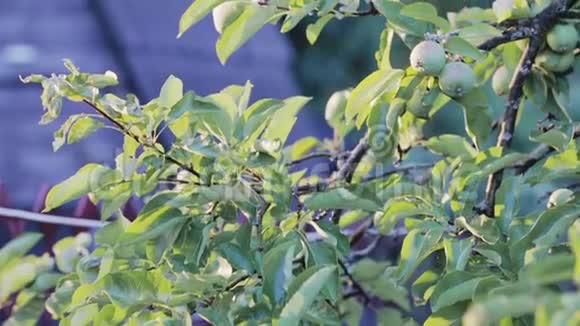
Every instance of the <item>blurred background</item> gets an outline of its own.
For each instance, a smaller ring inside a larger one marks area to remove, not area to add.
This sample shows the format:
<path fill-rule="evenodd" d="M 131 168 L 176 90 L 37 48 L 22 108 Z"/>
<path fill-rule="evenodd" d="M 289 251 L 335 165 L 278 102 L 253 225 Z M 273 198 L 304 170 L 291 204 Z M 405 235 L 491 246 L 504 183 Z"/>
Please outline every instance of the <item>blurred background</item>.
<path fill-rule="evenodd" d="M 305 36 L 305 27 L 311 22 L 307 19 L 289 34 L 280 34 L 278 26 L 268 25 L 232 57 L 225 67 L 220 64 L 215 53 L 215 42 L 218 36 L 209 17 L 191 29 L 180 39 L 176 39 L 178 19 L 191 2 L 187 0 L 49 0 L 0 1 L 0 206 L 41 212 L 44 198 L 50 186 L 67 178 L 88 162 L 111 162 L 122 146 L 122 136 L 105 129 L 77 144 L 65 146 L 57 153 L 53 153 L 51 145 L 52 135 L 59 125 L 38 126 L 42 111 L 39 87 L 23 85 L 17 76 L 33 73 L 46 74 L 64 72 L 62 58 L 69 58 L 84 71 L 97 73 L 111 70 L 117 73 L 122 84 L 114 92 L 136 94 L 143 103 L 158 96 L 161 85 L 171 73 L 183 80 L 186 88 L 201 94 L 213 93 L 230 84 L 242 84 L 249 79 L 254 85 L 253 100 L 266 97 L 282 98 L 297 95 L 312 96 L 314 101 L 303 111 L 289 142 L 304 136 L 329 137 L 331 132 L 323 118 L 324 105 L 332 92 L 354 86 L 369 73 L 376 69 L 375 54 L 384 22 L 382 17 L 349 18 L 329 23 L 314 46 L 309 45 Z M 58 239 L 81 230 L 22 221 L 0 216 L 0 246 L 24 230 L 39 230 L 46 235 L 38 252 L 42 252 Z M 464 134 L 462 112 L 456 107 L 448 104 L 427 125 L 427 132 Z M 526 107 L 514 143 L 517 149 L 525 150 L 534 145 L 526 139 L 542 116 L 535 108 Z M 52 212 L 59 215 L 92 218 L 98 217 L 98 210 L 86 198 Z M 491 0 L 432 0 L 441 15 L 469 5 L 490 6 Z M 407 67 L 409 50 L 399 41 L 394 48 L 394 66 Z M 66 103 L 63 111 L 65 116 L 87 110 L 83 105 Z M 579 93 L 571 91 L 571 112 L 578 120 Z M 503 110 L 503 99 L 492 96 L 492 106 L 498 118 Z M 579 85 L 580 76 L 576 73 L 570 77 L 570 85 Z M 129 205 L 125 212 L 130 217 L 136 215 L 136 207 Z M 420 151 L 412 155 L 412 160 L 420 160 L 425 153 Z M 489 85 L 484 88 L 491 94 Z"/>
<path fill-rule="evenodd" d="M 0 2 L 0 206 L 37 211 L 41 211 L 44 197 L 50 186 L 67 178 L 88 162 L 111 162 L 122 145 L 121 136 L 105 129 L 77 144 L 66 146 L 57 153 L 52 153 L 52 135 L 59 125 L 39 126 L 38 122 L 41 115 L 40 88 L 21 84 L 17 76 L 32 73 L 46 74 L 64 72 L 62 58 L 69 58 L 87 72 L 116 71 L 122 84 L 114 92 L 136 94 L 143 103 L 158 96 L 160 87 L 169 75 L 173 74 L 182 79 L 186 88 L 201 94 L 213 93 L 230 84 L 242 84 L 248 79 L 254 84 L 253 100 L 265 97 L 281 98 L 300 94 L 313 97 L 311 104 L 302 114 L 290 141 L 308 135 L 319 137 L 332 136 L 323 118 L 324 104 L 333 91 L 355 86 L 364 76 L 377 68 L 374 56 L 384 24 L 383 17 L 349 18 L 329 23 L 314 46 L 308 44 L 305 35 L 308 19 L 288 34 L 280 34 L 278 26 L 268 25 L 230 59 L 226 67 L 220 65 L 215 52 L 215 42 L 218 36 L 209 17 L 186 33 L 181 39 L 176 39 L 178 19 L 191 2 L 187 0 L 160 1 L 156 0 L 20 0 Z M 0 217 L 0 245 L 24 229 L 39 229 L 48 234 L 45 245 L 72 231 L 52 226 L 32 224 Z M 427 130 L 463 134 L 462 114 L 455 106 L 449 104 L 428 123 Z M 526 138 L 543 116 L 534 108 L 526 108 L 515 143 L 518 149 L 526 149 L 533 145 Z M 491 0 L 432 0 L 442 14 L 467 6 L 491 6 Z M 97 217 L 97 211 L 86 199 L 55 211 L 62 216 Z M 395 47 L 394 64 L 399 67 L 408 66 L 408 50 L 400 41 Z M 64 108 L 65 116 L 87 110 L 81 105 L 67 103 Z M 492 95 L 492 105 L 498 118 L 503 108 L 503 100 Z M 580 93 L 572 91 L 572 109 L 580 104 Z M 572 75 L 571 85 L 578 85 L 578 73 Z M 420 159 L 423 153 L 413 154 L 413 159 Z M 134 208 L 128 207 L 128 214 L 134 214 Z M 570 112 L 578 117 L 577 109 Z"/>

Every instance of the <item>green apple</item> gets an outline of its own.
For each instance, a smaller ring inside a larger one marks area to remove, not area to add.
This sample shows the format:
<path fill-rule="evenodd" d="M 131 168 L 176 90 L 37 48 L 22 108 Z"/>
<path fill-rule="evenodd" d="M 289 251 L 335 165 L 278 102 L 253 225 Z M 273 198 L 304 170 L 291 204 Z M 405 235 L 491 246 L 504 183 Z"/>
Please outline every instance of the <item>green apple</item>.
<path fill-rule="evenodd" d="M 474 88 L 476 84 L 476 77 L 471 67 L 463 62 L 452 62 L 447 64 L 446 64 L 439 76 L 439 86 L 442 91 L 449 96 L 455 98 L 464 96 Z"/>
<path fill-rule="evenodd" d="M 333 93 L 327 102 L 325 110 L 325 118 L 330 125 L 333 125 L 338 122 L 341 121 L 344 116 L 344 114 L 350 93 L 349 90 L 336 91 L 338 92 Z"/>
<path fill-rule="evenodd" d="M 539 54 L 536 58 L 536 63 L 540 66 L 549 71 L 556 72 L 562 72 L 566 71 L 572 67 L 575 60 L 575 56 L 573 50 L 562 54 L 554 52 L 550 50 L 546 49 Z"/>
<path fill-rule="evenodd" d="M 571 24 L 557 24 L 550 30 L 546 36 L 546 40 L 548 45 L 553 51 L 561 53 L 570 51 L 575 49 L 576 45 L 578 41 L 578 34 L 576 28 Z"/>
<path fill-rule="evenodd" d="M 446 54 L 444 48 L 439 43 L 432 41 L 422 41 L 413 48 L 410 55 L 410 62 L 413 68 L 422 74 L 434 76 L 438 75 L 444 67 L 446 62 Z"/>
<path fill-rule="evenodd" d="M 505 65 L 503 65 L 497 69 L 492 78 L 492 87 L 495 93 L 499 96 L 503 96 L 508 94 L 509 90 L 509 86 L 511 81 L 512 75 L 509 70 Z"/>

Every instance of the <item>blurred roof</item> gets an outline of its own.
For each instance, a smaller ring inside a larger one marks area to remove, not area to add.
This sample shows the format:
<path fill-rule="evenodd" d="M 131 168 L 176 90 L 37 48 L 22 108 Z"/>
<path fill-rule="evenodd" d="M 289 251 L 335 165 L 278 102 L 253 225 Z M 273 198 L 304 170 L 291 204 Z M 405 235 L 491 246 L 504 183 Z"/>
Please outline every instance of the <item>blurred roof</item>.
<path fill-rule="evenodd" d="M 41 126 L 37 124 L 42 113 L 39 88 L 20 84 L 18 74 L 63 72 L 62 58 L 70 58 L 85 72 L 102 72 L 108 69 L 117 72 L 122 83 L 121 91 L 135 93 L 145 101 L 158 95 L 160 86 L 170 73 L 183 79 L 186 89 L 192 89 L 201 94 L 215 92 L 227 85 L 251 80 L 255 86 L 253 98 L 268 97 L 287 97 L 297 93 L 289 72 L 291 53 L 286 40 L 274 26 L 268 26 L 231 58 L 226 67 L 221 66 L 215 53 L 215 42 L 217 35 L 209 18 L 193 28 L 180 39 L 176 39 L 178 20 L 190 1 L 126 0 L 53 0 L 47 1 L 31 0 L 3 1 L 0 5 L 0 180 L 7 184 L 14 206 L 25 207 L 29 206 L 41 185 L 56 183 L 71 175 L 87 162 L 110 162 L 122 144 L 120 136 L 108 130 L 99 131 L 97 137 L 92 137 L 78 144 L 67 146 L 53 154 L 51 146 L 52 134 L 60 125 Z M 86 109 L 76 104 L 67 104 L 64 108 L 64 116 Z"/>

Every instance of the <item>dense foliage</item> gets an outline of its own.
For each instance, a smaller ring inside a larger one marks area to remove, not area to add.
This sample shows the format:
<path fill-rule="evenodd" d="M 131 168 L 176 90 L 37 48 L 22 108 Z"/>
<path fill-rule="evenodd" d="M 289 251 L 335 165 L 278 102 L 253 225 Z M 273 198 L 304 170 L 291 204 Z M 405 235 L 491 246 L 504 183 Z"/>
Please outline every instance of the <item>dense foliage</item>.
<path fill-rule="evenodd" d="M 265 24 L 282 21 L 282 33 L 291 30 L 305 17 L 314 13 L 319 18 L 305 30 L 312 44 L 328 21 L 345 17 L 384 16 L 387 20 L 376 55 L 378 68 L 352 89 L 338 91 L 326 105 L 325 118 L 335 131 L 334 139 L 323 140 L 307 137 L 288 145 L 286 141 L 298 113 L 310 98 L 264 99 L 251 102 L 252 83 L 233 85 L 206 97 L 187 90 L 179 79 L 171 75 L 161 88 L 160 96 L 143 104 L 133 95 L 120 97 L 102 90 L 118 83 L 115 73 L 87 74 L 66 60 L 67 74 L 31 75 L 22 80 L 43 85 L 44 125 L 59 117 L 64 99 L 87 104 L 95 113 L 71 115 L 55 134 L 54 149 L 85 138 L 100 128 L 112 128 L 124 135 L 123 149 L 111 167 L 91 162 L 50 191 L 45 202 L 47 211 L 86 195 L 101 206 L 101 219 L 111 222 L 94 234 L 94 251 L 87 233 L 59 241 L 52 250 L 54 255 L 24 256 L 41 236 L 26 233 L 0 250 L 0 303 L 13 303 L 13 315 L 6 325 L 33 325 L 44 307 L 63 325 L 189 325 L 198 317 L 217 325 L 321 325 L 358 324 L 363 316 L 382 325 L 492 325 L 577 325 L 580 321 L 580 199 L 573 192 L 580 178 L 579 129 L 567 111 L 571 86 L 567 81 L 577 57 L 579 1 L 497 0 L 491 8 L 468 7 L 442 18 L 430 3 L 380 0 L 362 4 L 355 0 L 328 1 L 226 2 L 219 0 L 196 0 L 181 18 L 180 34 L 211 12 L 218 32 L 217 55 L 223 63 Z M 439 110 L 453 102 L 461 108 L 468 137 L 452 134 L 423 137 L 423 130 Z M 538 145 L 527 153 L 509 148 L 526 100 L 547 116 L 528 137 Z M 379 238 L 405 237 L 395 262 L 373 259 Z M 405 70 L 391 67 L 391 46 L 398 37 L 411 49 L 410 66 Z M 140 196 L 146 203 L 134 222 L 126 219 L 120 209 L 131 196 Z M 483 88 L 489 82 L 498 96 L 506 96 L 503 115 L 495 117 Z M 364 134 L 355 147 L 345 150 L 344 138 L 358 129 Z M 428 161 L 411 160 L 414 152 L 426 149 L 433 153 Z M 174 142 L 163 145 L 157 141 L 161 133 L 172 133 Z M 315 158 L 325 163 L 304 164 Z"/>

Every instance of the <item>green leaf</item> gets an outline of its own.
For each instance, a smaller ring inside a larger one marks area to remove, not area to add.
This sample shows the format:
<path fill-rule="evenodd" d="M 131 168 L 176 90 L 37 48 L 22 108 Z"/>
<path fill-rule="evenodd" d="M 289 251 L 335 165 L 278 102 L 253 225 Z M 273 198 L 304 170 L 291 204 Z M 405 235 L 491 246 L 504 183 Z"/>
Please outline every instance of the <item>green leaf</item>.
<path fill-rule="evenodd" d="M 178 78 L 172 75 L 170 75 L 165 82 L 162 87 L 160 92 L 159 101 L 160 106 L 167 108 L 172 108 L 183 96 L 183 85 L 182 81 Z"/>
<path fill-rule="evenodd" d="M 491 296 L 485 300 L 476 303 L 469 308 L 463 318 L 463 325 L 493 325 L 500 321 L 503 317 L 519 317 L 534 312 L 539 301 L 538 298 L 531 294 L 515 294 L 513 295 L 499 295 Z"/>
<path fill-rule="evenodd" d="M 342 314 L 341 316 L 343 321 L 348 325 L 359 325 L 364 311 L 361 303 L 355 298 L 350 298 L 345 300 L 340 303 L 340 310 Z"/>
<path fill-rule="evenodd" d="M 183 216 L 180 210 L 172 206 L 179 205 L 179 201 L 175 195 L 170 193 L 161 193 L 149 201 L 145 206 L 139 215 L 125 230 L 125 232 L 121 238 L 121 243 L 125 245 L 133 244 L 156 238 L 166 232 L 175 232 L 187 221 L 187 217 Z"/>
<path fill-rule="evenodd" d="M 76 284 L 71 281 L 66 281 L 60 286 L 52 293 L 50 295 L 46 301 L 46 310 L 51 314 L 53 318 L 63 318 L 66 311 L 71 302 L 72 295 L 78 286 L 78 283 Z"/>
<path fill-rule="evenodd" d="M 243 139 L 245 142 L 253 144 L 253 143 L 259 136 L 267 126 L 268 121 L 270 121 L 274 113 L 281 109 L 286 104 L 282 101 L 273 99 L 262 99 L 251 105 L 243 114 L 241 119 L 236 127 L 237 129 L 235 133 L 236 135 L 240 135 L 239 139 Z"/>
<path fill-rule="evenodd" d="M 330 221 L 322 220 L 315 223 L 318 227 L 318 228 L 323 230 L 329 236 L 333 237 L 336 241 L 335 246 L 339 253 L 345 256 L 349 255 L 350 247 L 350 242 L 346 235 L 342 233 L 340 227 Z"/>
<path fill-rule="evenodd" d="M 63 82 L 62 77 L 56 76 L 44 79 L 42 82 L 43 91 L 41 95 L 41 100 L 44 108 L 46 112 L 41 118 L 39 124 L 44 125 L 50 123 L 57 119 L 60 115 L 62 111 L 63 99 L 60 88 Z"/>
<path fill-rule="evenodd" d="M 355 263 L 352 269 L 351 275 L 353 275 L 354 279 L 360 282 L 364 282 L 371 281 L 380 277 L 385 274 L 386 271 L 389 266 L 389 262 L 383 261 L 375 261 L 368 257 L 365 257 Z"/>
<path fill-rule="evenodd" d="M 87 326 L 91 325 L 93 320 L 95 316 L 99 310 L 98 304 L 97 303 L 86 305 L 75 310 L 71 317 L 71 322 L 70 320 L 71 325 L 80 326 Z"/>
<path fill-rule="evenodd" d="M 493 10 L 498 19 L 498 23 L 508 19 L 512 16 L 512 4 L 513 0 L 498 0 L 493 3 Z"/>
<path fill-rule="evenodd" d="M 336 266 L 330 266 L 318 265 L 310 268 L 299 274 L 290 286 L 289 300 L 282 310 L 279 321 L 279 326 L 289 326 L 298 325 L 302 317 L 311 306 L 322 289 L 331 276 L 336 271 Z"/>
<path fill-rule="evenodd" d="M 385 204 L 385 208 L 384 212 L 377 212 L 374 216 L 374 223 L 380 233 L 384 235 L 389 234 L 399 221 L 405 218 L 420 215 L 429 215 L 430 211 L 420 206 L 416 203 L 405 199 L 394 199 L 389 201 Z"/>
<path fill-rule="evenodd" d="M 439 310 L 433 313 L 428 317 L 423 326 L 445 326 L 452 325 L 454 326 L 461 325 L 460 320 L 465 311 L 467 307 L 466 303 L 462 302 Z"/>
<path fill-rule="evenodd" d="M 250 5 L 245 8 L 243 13 L 231 24 L 226 27 L 216 44 L 217 55 L 221 63 L 225 65 L 228 58 L 247 41 L 265 24 L 268 22 L 275 12 L 275 8 L 270 6 L 266 7 L 255 5 Z"/>
<path fill-rule="evenodd" d="M 554 88 L 552 88 L 552 92 L 548 92 L 548 94 L 545 103 L 541 106 L 537 106 L 543 111 L 541 112 L 549 113 L 555 116 L 556 118 L 565 122 L 571 122 L 572 120 L 567 109 L 563 106 L 559 104 L 554 95 Z"/>
<path fill-rule="evenodd" d="M 379 323 L 379 325 L 406 325 L 400 311 L 394 308 L 382 308 L 377 311 L 377 320 Z"/>
<path fill-rule="evenodd" d="M 43 234 L 39 233 L 24 233 L 6 243 L 0 250 L 0 271 L 6 266 L 16 259 L 20 258 L 30 250 L 43 238 Z"/>
<path fill-rule="evenodd" d="M 358 114 L 362 113 L 364 108 L 369 106 L 373 100 L 385 93 L 398 88 L 401 80 L 404 75 L 404 71 L 396 69 L 391 70 L 379 70 L 374 72 L 369 75 L 362 81 L 358 84 L 349 97 L 346 109 L 346 119 L 350 120 Z"/>
<path fill-rule="evenodd" d="M 309 24 L 306 29 L 306 35 L 308 42 L 312 45 L 316 42 L 321 32 L 328 22 L 330 22 L 334 16 L 333 14 L 326 14 L 320 18 L 314 23 Z"/>
<path fill-rule="evenodd" d="M 547 101 L 548 97 L 548 88 L 547 83 L 543 75 L 534 70 L 533 70 L 531 74 L 525 79 L 523 87 L 524 95 L 532 101 L 536 106 L 541 107 L 545 105 Z M 521 53 L 518 57 L 518 61 L 521 55 Z"/>
<path fill-rule="evenodd" d="M 470 231 L 475 237 L 479 238 L 485 242 L 489 244 L 494 244 L 500 239 L 501 233 L 496 223 L 496 219 L 489 218 L 484 215 L 479 215 L 468 221 L 464 216 L 456 218 L 456 224 Z"/>
<path fill-rule="evenodd" d="M 39 291 L 40 292 L 50 290 L 54 288 L 58 284 L 59 279 L 63 277 L 63 274 L 54 272 L 47 272 L 41 274 L 37 276 L 33 285 L 31 288 L 35 291 Z"/>
<path fill-rule="evenodd" d="M 101 309 L 94 317 L 94 326 L 106 326 L 114 324 L 120 321 L 116 320 L 115 319 L 115 306 L 111 304 L 105 304 Z M 121 313 L 116 316 L 118 319 L 123 317 Z"/>
<path fill-rule="evenodd" d="M 481 278 L 478 278 L 468 273 L 460 271 L 455 271 L 445 274 L 442 279 L 437 284 L 431 297 L 431 307 L 434 312 L 462 301 L 467 300 L 471 300 L 474 290 Z"/>
<path fill-rule="evenodd" d="M 283 144 L 285 143 L 297 119 L 298 114 L 311 99 L 310 97 L 297 96 L 288 98 L 283 101 L 283 105 L 271 115 L 270 121 L 263 134 L 262 138 L 273 140 L 278 140 Z"/>
<path fill-rule="evenodd" d="M 315 193 L 307 197 L 303 203 L 312 210 L 321 209 L 361 209 L 371 211 L 380 211 L 382 208 L 377 201 L 370 197 L 364 196 L 364 193 L 358 193 L 352 192 L 344 188 L 338 188 L 323 192 Z"/>
<path fill-rule="evenodd" d="M 285 150 L 288 152 L 288 160 L 295 160 L 301 158 L 307 154 L 321 142 L 317 138 L 313 137 L 306 137 L 298 140 Z"/>
<path fill-rule="evenodd" d="M 2 326 L 34 326 L 39 324 L 38 321 L 42 315 L 44 311 L 44 305 L 45 301 L 43 298 L 35 297 L 23 304 L 19 304 L 17 299 L 16 305 L 13 307 L 9 318 L 3 322 Z"/>
<path fill-rule="evenodd" d="M 45 208 L 43 212 L 49 211 L 64 204 L 88 194 L 91 190 L 91 186 L 95 179 L 98 179 L 99 174 L 103 173 L 103 167 L 98 164 L 91 163 L 82 167 L 76 174 L 51 188 L 46 197 L 45 202 Z"/>
<path fill-rule="evenodd" d="M 104 227 L 96 231 L 95 236 L 94 236 L 96 244 L 103 247 L 111 247 L 115 245 L 121 236 L 124 232 L 126 227 L 130 222 L 123 217 L 119 217 L 114 221 L 105 225 Z"/>
<path fill-rule="evenodd" d="M 157 271 L 134 271 L 112 273 L 105 276 L 99 283 L 115 305 L 120 308 L 127 309 L 133 307 L 138 308 L 138 307 L 158 301 L 161 297 L 170 293 L 173 284 L 163 276 L 161 272 Z"/>
<path fill-rule="evenodd" d="M 494 2 L 492 7 L 494 12 L 497 17 L 497 21 L 500 22 L 510 19 L 523 18 L 527 18 L 530 13 L 529 12 L 528 2 L 525 0 L 498 0 Z M 538 5 L 538 0 L 537 2 L 533 5 Z M 539 1 L 540 3 L 543 1 Z"/>
<path fill-rule="evenodd" d="M 392 63 L 391 56 L 393 49 L 393 44 L 395 33 L 395 31 L 391 28 L 386 27 L 381 34 L 380 39 L 380 46 L 378 50 L 375 54 L 375 58 L 377 61 L 379 69 L 392 69 Z"/>
<path fill-rule="evenodd" d="M 462 137 L 457 135 L 447 134 L 437 136 L 435 137 L 431 137 L 425 144 L 428 149 L 434 152 L 443 156 L 450 157 L 454 157 L 473 158 L 477 155 L 477 151 Z"/>
<path fill-rule="evenodd" d="M 493 120 L 489 111 L 488 101 L 484 92 L 479 88 L 474 90 L 459 100 L 464 109 L 464 117 L 466 130 L 468 134 L 472 139 L 478 148 L 483 148 L 483 147 L 491 132 L 492 128 Z"/>
<path fill-rule="evenodd" d="M 483 165 L 480 169 L 471 175 L 475 177 L 484 177 L 490 175 L 506 168 L 512 167 L 514 164 L 527 157 L 525 154 L 519 153 L 508 153 L 510 154 L 505 154 L 497 159 L 493 160 L 487 164 Z M 504 151 L 500 148 L 496 147 L 497 150 Z"/>
<path fill-rule="evenodd" d="M 559 206 L 547 210 L 540 214 L 525 234 L 518 239 L 514 239 L 515 241 L 510 247 L 510 253 L 515 261 L 522 265 L 523 262 L 523 253 L 529 248 L 535 240 L 546 234 L 560 221 L 564 221 L 570 225 L 578 216 L 578 206 L 571 204 Z"/>
<path fill-rule="evenodd" d="M 266 252 L 264 259 L 264 270 L 263 274 L 264 282 L 263 289 L 265 295 L 269 298 L 273 305 L 278 305 L 283 302 L 290 282 L 293 276 L 292 273 L 292 265 L 294 254 L 295 243 L 292 241 L 287 241 Z"/>
<path fill-rule="evenodd" d="M 195 0 L 187 9 L 182 16 L 179 23 L 179 32 L 178 37 L 181 37 L 185 31 L 186 31 L 192 26 L 201 20 L 210 13 L 213 8 L 222 3 L 226 1 L 222 0 Z"/>
<path fill-rule="evenodd" d="M 91 241 L 90 235 L 87 233 L 80 233 L 75 237 L 67 237 L 62 239 L 55 243 L 52 249 L 54 254 L 57 266 L 60 271 L 67 273 L 73 272 L 82 255 L 88 253 L 88 247 Z"/>
<path fill-rule="evenodd" d="M 409 232 L 405 238 L 401 251 L 400 260 L 398 271 L 398 276 L 399 282 L 403 283 L 410 278 L 420 263 L 432 253 L 440 248 L 439 242 L 444 232 L 440 229 L 429 230 L 424 234 L 418 229 L 414 229 Z"/>
<path fill-rule="evenodd" d="M 477 48 L 470 43 L 461 38 L 456 36 L 452 36 L 445 42 L 445 46 L 448 51 L 455 54 L 472 58 L 475 60 L 483 60 L 484 56 Z"/>
<path fill-rule="evenodd" d="M 0 273 L 0 284 L 2 285 L 0 288 L 0 305 L 4 305 L 9 297 L 15 292 L 20 291 L 34 281 L 38 274 L 47 272 L 53 268 L 54 261 L 46 254 L 40 257 L 32 256 L 26 256 L 11 262 L 10 265 L 2 266 Z"/>
<path fill-rule="evenodd" d="M 439 28 L 444 33 L 448 32 L 450 28 L 450 24 L 444 19 L 438 16 L 437 10 L 434 6 L 429 3 L 425 2 L 415 2 L 405 6 L 401 9 L 400 14 L 417 19 L 418 20 L 429 22 L 433 24 Z"/>
<path fill-rule="evenodd" d="M 441 277 L 442 271 L 440 266 L 436 266 L 431 269 L 424 271 L 413 283 L 411 288 L 413 295 L 425 301 L 429 300 L 432 294 L 435 285 Z"/>
<path fill-rule="evenodd" d="M 464 271 L 470 258 L 472 253 L 472 249 L 474 245 L 474 239 L 458 239 L 446 238 L 443 242 L 444 249 L 446 258 L 446 267 L 447 271 L 457 270 L 460 271 Z"/>
<path fill-rule="evenodd" d="M 106 220 L 110 218 L 112 214 L 120 210 L 127 202 L 130 198 L 132 194 L 132 185 L 129 183 L 124 183 L 108 188 L 105 196 L 99 196 L 102 202 L 101 211 L 101 220 Z"/>
<path fill-rule="evenodd" d="M 281 28 L 281 33 L 286 33 L 295 28 L 300 21 L 316 8 L 316 2 L 311 3 L 306 3 L 299 7 L 292 7 L 287 13 Z"/>
<path fill-rule="evenodd" d="M 220 255 L 224 257 L 236 270 L 245 270 L 250 274 L 255 271 L 254 263 L 251 256 L 251 253 L 245 251 L 239 246 L 233 243 L 222 243 L 218 248 Z"/>
<path fill-rule="evenodd" d="M 333 266 L 337 265 L 337 255 L 335 246 L 332 245 L 326 242 L 308 242 L 304 241 L 304 245 L 305 245 L 311 258 L 308 261 L 307 267 L 326 265 L 324 266 Z M 336 269 L 329 278 L 322 291 L 322 295 L 333 303 L 337 302 L 339 290 L 339 273 Z"/>
<path fill-rule="evenodd" d="M 574 279 L 577 285 L 580 284 L 580 221 L 575 221 L 569 229 L 568 234 L 569 241 L 571 249 L 575 256 L 575 260 Z"/>
<path fill-rule="evenodd" d="M 320 1 L 319 16 L 327 15 L 325 14 L 327 14 L 331 12 L 336 6 L 339 2 L 339 0 L 322 0 Z"/>
<path fill-rule="evenodd" d="M 500 31 L 486 23 L 478 23 L 465 27 L 459 30 L 459 36 L 473 45 L 477 46 L 487 40 L 501 35 Z"/>
<path fill-rule="evenodd" d="M 101 88 L 109 87 L 118 85 L 118 80 L 117 75 L 113 72 L 108 70 L 103 74 L 90 74 L 88 77 L 86 82 L 87 84 L 100 89 Z"/>
<path fill-rule="evenodd" d="M 476 77 L 476 82 L 479 86 L 485 83 L 491 78 L 495 71 L 499 66 L 499 60 L 493 52 L 488 52 L 484 59 L 476 62 L 473 68 L 474 73 Z"/>
<path fill-rule="evenodd" d="M 229 95 L 234 101 L 237 105 L 239 114 L 243 113 L 247 108 L 254 85 L 248 80 L 247 80 L 244 85 L 231 85 L 227 87 L 220 91 L 220 93 L 224 93 Z"/>
<path fill-rule="evenodd" d="M 387 160 L 391 158 L 396 148 L 396 124 L 393 129 L 387 128 L 387 116 L 390 108 L 388 107 L 387 103 L 382 102 L 378 102 L 372 106 L 367 122 L 368 132 L 368 142 L 373 153 L 377 161 Z"/>
<path fill-rule="evenodd" d="M 104 123 L 93 118 L 89 116 L 81 117 L 73 122 L 69 130 L 67 140 L 68 144 L 72 144 L 77 142 L 85 138 L 100 128 L 104 126 Z"/>
<path fill-rule="evenodd" d="M 381 14 L 387 18 L 387 24 L 392 27 L 398 32 L 402 33 L 409 34 L 423 38 L 428 29 L 427 24 L 407 16 L 401 14 L 401 11 L 404 6 L 402 3 L 389 0 L 379 0 L 373 2 L 376 8 Z"/>
<path fill-rule="evenodd" d="M 565 133 L 557 129 L 551 129 L 546 132 L 537 131 L 537 130 L 531 132 L 530 136 L 530 140 L 537 142 L 546 144 L 561 152 L 565 150 L 567 145 L 570 141 L 570 137 Z"/>
<path fill-rule="evenodd" d="M 523 282 L 527 281 L 531 284 L 544 285 L 555 284 L 573 279 L 574 275 L 574 267 L 575 261 L 574 256 L 567 254 L 556 254 L 558 255 L 547 256 L 529 265 L 527 265 L 520 271 L 518 279 Z"/>
<path fill-rule="evenodd" d="M 523 52 L 517 42 L 510 42 L 512 43 L 507 43 L 501 46 L 501 61 L 506 67 L 509 73 L 509 76 L 513 76 L 513 72 L 517 69 L 517 66 L 519 62 Z M 534 76 L 530 75 L 529 78 L 530 79 Z M 535 71 L 531 72 L 535 74 Z"/>

